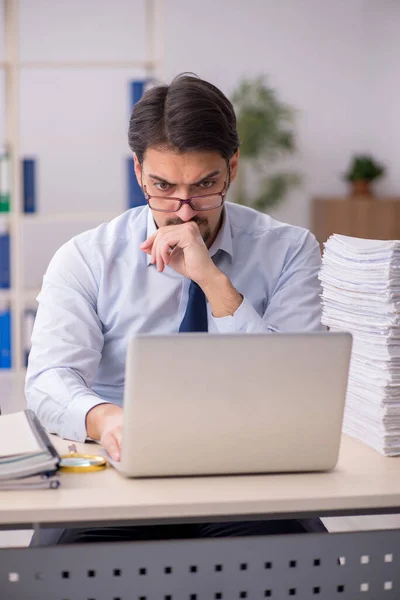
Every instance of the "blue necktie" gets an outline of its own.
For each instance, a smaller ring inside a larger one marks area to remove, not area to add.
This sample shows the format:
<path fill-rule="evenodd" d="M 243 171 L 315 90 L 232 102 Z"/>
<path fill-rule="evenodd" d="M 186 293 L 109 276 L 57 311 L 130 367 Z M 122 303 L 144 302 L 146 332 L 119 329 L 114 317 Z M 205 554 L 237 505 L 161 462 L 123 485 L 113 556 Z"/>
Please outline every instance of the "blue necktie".
<path fill-rule="evenodd" d="M 185 314 L 180 326 L 179 332 L 208 332 L 208 323 L 206 301 L 205 295 L 199 285 L 192 280 L 189 289 L 188 302 Z"/>

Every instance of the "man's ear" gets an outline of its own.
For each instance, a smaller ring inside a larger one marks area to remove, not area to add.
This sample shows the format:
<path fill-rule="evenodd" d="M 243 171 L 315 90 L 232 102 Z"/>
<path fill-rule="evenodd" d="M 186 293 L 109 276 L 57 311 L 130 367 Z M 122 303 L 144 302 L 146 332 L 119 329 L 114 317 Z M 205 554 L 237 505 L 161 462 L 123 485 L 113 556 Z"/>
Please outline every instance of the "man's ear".
<path fill-rule="evenodd" d="M 140 187 L 141 187 L 142 179 L 142 166 L 138 159 L 136 154 L 134 152 L 133 156 L 134 162 L 134 169 L 137 180 Z"/>
<path fill-rule="evenodd" d="M 235 179 L 237 174 L 239 161 L 240 150 L 238 149 L 229 162 L 230 172 L 230 182 L 232 183 Z"/>

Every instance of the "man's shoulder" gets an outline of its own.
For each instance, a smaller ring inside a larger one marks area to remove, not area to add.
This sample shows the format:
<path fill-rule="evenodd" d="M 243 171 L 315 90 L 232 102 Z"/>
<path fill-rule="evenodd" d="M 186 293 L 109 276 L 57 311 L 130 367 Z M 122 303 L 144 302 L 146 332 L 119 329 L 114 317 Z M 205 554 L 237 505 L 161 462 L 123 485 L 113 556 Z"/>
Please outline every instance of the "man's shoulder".
<path fill-rule="evenodd" d="M 112 220 L 101 224 L 95 228 L 83 232 L 75 236 L 59 247 L 50 261 L 47 271 L 47 275 L 60 271 L 77 271 L 84 264 L 95 271 L 101 269 L 102 264 L 115 260 L 123 254 L 128 253 L 133 256 L 132 248 L 136 248 L 139 254 L 139 242 L 140 238 L 146 230 L 148 213 L 147 208 L 142 206 L 126 211 Z"/>
<path fill-rule="evenodd" d="M 68 241 L 59 247 L 52 259 L 53 265 L 67 261 L 82 260 L 88 264 L 92 264 L 93 260 L 96 262 L 103 259 L 107 261 L 114 259 L 122 253 L 131 251 L 132 245 L 139 249 L 139 241 L 144 232 L 146 231 L 148 210 L 146 206 L 140 206 L 126 211 L 110 221 L 103 223 L 92 229 L 83 232 L 73 237 Z"/>
<path fill-rule="evenodd" d="M 260 237 L 271 237 L 291 242 L 295 242 L 306 236 L 311 235 L 307 229 L 276 220 L 269 215 L 246 206 L 227 202 L 226 205 L 233 234 L 238 233 L 242 233 L 259 238 Z"/>
<path fill-rule="evenodd" d="M 127 210 L 110 221 L 101 224 L 95 228 L 86 231 L 72 238 L 71 242 L 78 246 L 82 247 L 86 246 L 89 247 L 104 246 L 127 242 L 132 239 L 132 234 L 138 233 L 146 230 L 147 224 L 147 206 L 140 206 Z"/>

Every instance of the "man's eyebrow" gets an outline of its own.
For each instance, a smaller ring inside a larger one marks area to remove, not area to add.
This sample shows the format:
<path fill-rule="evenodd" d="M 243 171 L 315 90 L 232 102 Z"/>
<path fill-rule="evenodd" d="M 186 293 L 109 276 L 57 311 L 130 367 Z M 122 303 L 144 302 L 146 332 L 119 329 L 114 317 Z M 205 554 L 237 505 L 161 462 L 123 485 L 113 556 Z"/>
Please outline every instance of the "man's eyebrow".
<path fill-rule="evenodd" d="M 220 175 L 220 170 L 216 170 L 212 172 L 193 184 L 194 185 L 196 185 L 213 178 L 219 175 Z"/>
<path fill-rule="evenodd" d="M 211 172 L 201 179 L 190 185 L 197 185 L 210 179 L 221 174 L 220 170 L 216 170 L 212 172 Z M 154 174 L 149 174 L 150 178 L 159 182 L 168 184 L 169 185 L 176 185 L 163 178 L 158 176 Z"/>
<path fill-rule="evenodd" d="M 167 180 L 163 178 L 153 174 L 149 174 L 149 177 L 154 180 L 156 180 L 160 182 L 170 184 L 168 185 L 173 185 L 172 183 L 167 181 Z"/>

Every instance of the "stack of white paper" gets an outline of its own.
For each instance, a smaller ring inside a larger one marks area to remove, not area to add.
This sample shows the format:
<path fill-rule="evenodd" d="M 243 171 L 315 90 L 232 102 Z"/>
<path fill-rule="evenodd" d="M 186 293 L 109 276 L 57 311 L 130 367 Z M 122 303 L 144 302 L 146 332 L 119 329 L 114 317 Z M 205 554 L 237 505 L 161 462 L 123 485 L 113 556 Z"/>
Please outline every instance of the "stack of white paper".
<path fill-rule="evenodd" d="M 323 323 L 333 330 L 345 330 L 353 333 L 353 346 L 343 427 L 344 432 L 361 440 L 386 455 L 400 455 L 400 241 L 385 241 L 360 239 L 335 234 L 326 241 L 320 276 L 322 287 Z"/>

